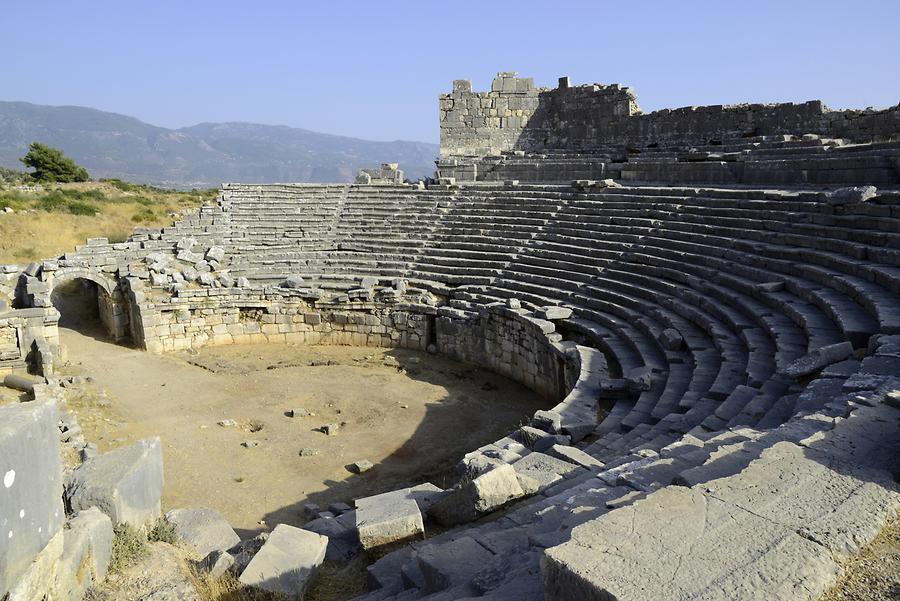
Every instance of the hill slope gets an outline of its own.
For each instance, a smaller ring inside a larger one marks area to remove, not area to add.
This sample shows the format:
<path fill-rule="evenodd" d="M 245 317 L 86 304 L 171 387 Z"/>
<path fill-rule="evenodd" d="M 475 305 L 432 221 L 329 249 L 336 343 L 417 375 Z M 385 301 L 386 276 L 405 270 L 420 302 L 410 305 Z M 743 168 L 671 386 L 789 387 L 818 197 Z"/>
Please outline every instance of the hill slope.
<path fill-rule="evenodd" d="M 206 123 L 175 130 L 151 125 L 132 117 L 88 108 L 71 106 L 55 107 L 19 102 L 0 102 L 0 166 L 23 168 L 18 161 L 32 141 L 39 141 L 61 149 L 87 168 L 93 178 L 113 177 L 135 182 L 184 187 L 209 187 L 233 180 L 248 183 L 285 181 L 326 182 L 352 181 L 359 168 L 375 166 L 383 162 L 399 162 L 410 179 L 433 175 L 438 145 L 407 141 L 377 142 L 319 133 L 297 128 L 246 123 Z"/>

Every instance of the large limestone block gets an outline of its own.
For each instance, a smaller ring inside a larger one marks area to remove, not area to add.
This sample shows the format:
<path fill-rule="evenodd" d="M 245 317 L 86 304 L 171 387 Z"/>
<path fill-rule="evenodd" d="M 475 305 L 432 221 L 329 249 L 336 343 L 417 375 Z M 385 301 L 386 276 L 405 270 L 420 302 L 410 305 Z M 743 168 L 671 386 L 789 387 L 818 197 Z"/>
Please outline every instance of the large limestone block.
<path fill-rule="evenodd" d="M 566 478 L 570 477 L 584 470 L 579 466 L 539 452 L 533 452 L 514 463 L 513 467 L 519 475 L 528 477 L 537 481 L 539 490 L 542 490 Z"/>
<path fill-rule="evenodd" d="M 156 437 L 114 450 L 86 461 L 73 474 L 67 490 L 67 494 L 71 508 L 76 511 L 96 506 L 110 517 L 115 525 L 127 522 L 136 527 L 141 527 L 151 520 L 159 516 L 163 482 L 163 459 L 160 439 Z"/>
<path fill-rule="evenodd" d="M 515 469 L 509 464 L 500 464 L 492 469 L 467 482 L 458 488 L 451 491 L 431 506 L 429 514 L 442 525 L 451 526 L 472 521 L 480 515 L 493 511 L 511 501 L 524 496 L 525 492 L 520 485 Z"/>
<path fill-rule="evenodd" d="M 425 591 L 431 593 L 439 591 L 468 582 L 492 560 L 493 554 L 470 537 L 464 536 L 444 544 L 425 546 L 419 550 L 416 559 L 419 567 L 424 577 Z"/>
<path fill-rule="evenodd" d="M 203 559 L 213 551 L 224 551 L 230 549 L 240 542 L 240 538 L 221 514 L 214 509 L 206 508 L 173 509 L 165 514 L 166 520 L 174 526 L 177 535 L 194 549 Z"/>
<path fill-rule="evenodd" d="M 111 558 L 114 532 L 111 519 L 97 508 L 91 508 L 79 512 L 68 523 L 64 533 L 64 543 L 55 585 L 56 593 L 60 599 L 82 599 L 87 590 L 105 578 Z"/>
<path fill-rule="evenodd" d="M 695 489 L 667 487 L 649 495 L 644 499 L 574 528 L 570 541 L 547 550 L 541 561 L 546 601 L 664 601 L 759 599 L 793 601 L 811 601 L 836 578 L 840 570 L 828 550 L 785 527 Z"/>
<path fill-rule="evenodd" d="M 284 524 L 279 524 L 272 532 L 260 550 L 253 558 L 241 574 L 239 579 L 242 584 L 271 592 L 283 594 L 292 599 L 302 599 L 308 585 L 324 560 L 328 541 L 328 537 Z"/>
<path fill-rule="evenodd" d="M 356 500 L 356 526 L 359 533 L 360 542 L 364 549 L 370 549 L 412 538 L 420 538 L 424 536 L 424 524 L 419 506 L 410 489 L 402 489 Z"/>
<path fill-rule="evenodd" d="M 0 407 L 0 599 L 13 586 L 35 558 L 61 529 L 64 518 L 57 407 L 53 401 L 22 403 Z"/>
<path fill-rule="evenodd" d="M 805 376 L 811 374 L 820 369 L 829 365 L 843 360 L 851 356 L 853 352 L 853 347 L 851 343 L 846 341 L 840 343 L 824 346 L 817 349 L 797 359 L 784 368 L 784 374 L 795 378 Z"/>

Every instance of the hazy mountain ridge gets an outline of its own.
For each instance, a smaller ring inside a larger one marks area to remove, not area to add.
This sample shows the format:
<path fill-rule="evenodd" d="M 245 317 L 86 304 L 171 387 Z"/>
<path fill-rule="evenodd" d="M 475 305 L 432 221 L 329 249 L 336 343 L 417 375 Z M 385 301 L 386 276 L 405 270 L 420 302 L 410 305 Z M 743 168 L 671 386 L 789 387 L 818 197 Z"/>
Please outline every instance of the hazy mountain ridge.
<path fill-rule="evenodd" d="M 402 141 L 378 142 L 315 132 L 299 128 L 238 122 L 203 123 L 177 130 L 151 125 L 129 116 L 82 107 L 37 105 L 23 102 L 0 101 L 0 166 L 23 169 L 18 160 L 32 141 L 39 141 L 61 149 L 86 168 L 93 178 L 115 177 L 137 182 L 184 187 L 214 187 L 223 182 L 329 182 L 352 181 L 359 168 L 375 166 L 383 162 L 399 162 L 410 179 L 432 175 L 439 148 L 436 144 Z"/>

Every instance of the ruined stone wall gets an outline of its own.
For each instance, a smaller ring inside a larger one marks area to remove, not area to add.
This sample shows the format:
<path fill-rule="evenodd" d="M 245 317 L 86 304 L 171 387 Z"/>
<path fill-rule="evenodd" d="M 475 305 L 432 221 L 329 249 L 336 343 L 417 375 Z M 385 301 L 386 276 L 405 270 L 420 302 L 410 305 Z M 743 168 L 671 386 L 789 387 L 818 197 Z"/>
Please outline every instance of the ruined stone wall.
<path fill-rule="evenodd" d="M 656 143 L 663 144 L 705 142 L 728 136 L 794 134 L 810 133 L 859 141 L 875 141 L 900 136 L 900 106 L 880 111 L 864 110 L 829 111 L 819 100 L 801 103 L 722 105 L 668 109 L 641 114 L 633 91 L 625 86 L 595 84 L 570 87 L 567 78 L 561 78 L 559 88 L 535 88 L 531 78 L 518 78 L 515 73 L 499 73 L 490 92 L 473 92 L 469 80 L 455 80 L 452 93 L 440 96 L 441 160 L 464 156 L 487 156 L 518 150 L 528 152 L 594 150 L 610 145 L 641 146 Z"/>
<path fill-rule="evenodd" d="M 354 302 L 337 305 L 323 305 L 308 301 L 268 295 L 261 291 L 254 294 L 241 291 L 234 295 L 224 289 L 213 301 L 194 299 L 179 300 L 142 310 L 142 331 L 143 343 L 148 351 L 160 353 L 207 346 L 254 343 L 282 343 L 344 345 L 425 350 L 428 344 L 429 322 L 427 311 L 433 311 L 433 307 L 389 306 L 373 302 Z"/>
<path fill-rule="evenodd" d="M 558 400 L 567 393 L 567 381 L 564 355 L 557 344 L 563 339 L 555 330 L 554 323 L 533 317 L 530 312 L 520 309 L 511 309 L 501 305 L 490 305 L 476 318 L 452 309 L 441 309 L 436 323 L 436 344 L 440 352 L 464 362 L 482 366 L 522 384 L 548 399 Z"/>

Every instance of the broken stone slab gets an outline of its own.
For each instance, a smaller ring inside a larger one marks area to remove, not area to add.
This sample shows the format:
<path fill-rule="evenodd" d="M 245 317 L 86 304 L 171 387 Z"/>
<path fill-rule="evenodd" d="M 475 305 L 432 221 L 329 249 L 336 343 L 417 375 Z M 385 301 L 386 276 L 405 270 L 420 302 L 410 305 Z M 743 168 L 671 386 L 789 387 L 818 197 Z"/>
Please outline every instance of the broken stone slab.
<path fill-rule="evenodd" d="M 97 507 L 112 519 L 114 525 L 128 523 L 137 528 L 141 528 L 149 521 L 159 516 L 163 482 L 163 459 L 160 439 L 156 437 L 122 447 L 88 460 L 76 469 L 71 476 L 66 488 L 66 496 L 73 511 Z"/>
<path fill-rule="evenodd" d="M 350 466 L 350 471 L 357 474 L 361 474 L 373 468 L 374 464 L 370 461 L 365 459 L 354 462 Z"/>
<path fill-rule="evenodd" d="M 652 369 L 648 366 L 643 366 L 630 369 L 625 378 L 625 385 L 627 390 L 631 392 L 639 392 L 651 390 L 652 385 Z"/>
<path fill-rule="evenodd" d="M 62 481 L 57 407 L 54 401 L 34 401 L 0 406 L 0 598 L 10 590 L 32 561 L 60 530 L 65 516 L 61 497 Z"/>
<path fill-rule="evenodd" d="M 63 551 L 60 558 L 55 587 L 58 596 L 62 599 L 82 599 L 89 588 L 104 580 L 111 560 L 113 539 L 113 527 L 111 519 L 97 508 L 93 507 L 79 512 L 70 519 L 64 532 Z"/>
<path fill-rule="evenodd" d="M 197 570 L 201 573 L 209 574 L 211 577 L 216 578 L 222 576 L 236 565 L 236 561 L 234 557 L 226 551 L 218 550 L 214 550 L 201 560 L 194 564 Z"/>
<path fill-rule="evenodd" d="M 558 320 L 569 319 L 573 313 L 572 309 L 566 307 L 556 306 L 545 306 L 537 309 L 534 313 L 536 317 L 546 320 Z"/>
<path fill-rule="evenodd" d="M 679 331 L 672 328 L 665 328 L 660 334 L 658 340 L 663 349 L 673 351 L 679 350 L 683 344 L 683 338 Z"/>
<path fill-rule="evenodd" d="M 865 202 L 877 196 L 877 187 L 871 186 L 861 186 L 840 188 L 825 195 L 825 199 L 828 204 L 835 205 L 855 204 Z"/>
<path fill-rule="evenodd" d="M 425 545 L 417 551 L 416 560 L 424 578 L 425 588 L 425 593 L 435 593 L 459 585 L 467 583 L 493 559 L 493 554 L 469 536 L 464 536 L 443 544 Z"/>
<path fill-rule="evenodd" d="M 263 545 L 240 575 L 239 580 L 244 585 L 275 593 L 279 593 L 295 599 L 302 599 L 307 587 L 324 560 L 328 543 L 328 538 L 319 534 L 284 524 L 278 524 Z"/>
<path fill-rule="evenodd" d="M 784 368 L 783 373 L 789 377 L 798 378 L 811 374 L 829 365 L 845 360 L 853 354 L 853 347 L 850 342 L 846 341 L 840 343 L 824 346 L 797 359 Z"/>
<path fill-rule="evenodd" d="M 552 434 L 558 434 L 562 433 L 562 417 L 557 411 L 550 411 L 541 410 L 536 411 L 532 419 L 532 423 L 535 427 Z"/>
<path fill-rule="evenodd" d="M 449 491 L 432 505 L 427 513 L 443 526 L 451 526 L 469 522 L 486 513 L 492 512 L 513 500 L 523 497 L 525 493 L 520 484 L 515 470 L 509 464 L 499 464 L 489 471 Z"/>
<path fill-rule="evenodd" d="M 367 290 L 370 290 L 376 287 L 378 283 L 378 278 L 371 276 L 367 276 L 362 278 L 361 282 L 360 287 Z"/>
<path fill-rule="evenodd" d="M 583 470 L 581 467 L 539 452 L 533 452 L 514 463 L 513 467 L 518 474 L 535 480 L 540 491 Z"/>
<path fill-rule="evenodd" d="M 411 539 L 424 537 L 424 525 L 418 505 L 411 499 L 391 493 L 386 493 L 357 501 L 356 524 L 362 547 L 367 550 Z"/>
<path fill-rule="evenodd" d="M 565 445 L 556 444 L 545 450 L 545 454 L 562 460 L 589 469 L 604 467 L 604 463 L 578 448 Z"/>
<path fill-rule="evenodd" d="M 361 545 L 366 550 L 414 538 L 422 538 L 424 534 L 424 524 L 421 511 L 426 511 L 444 492 L 430 483 L 415 487 L 402 489 L 355 500 L 356 508 L 356 527 L 358 531 Z"/>
<path fill-rule="evenodd" d="M 221 247 L 216 246 L 212 246 L 206 253 L 206 259 L 221 262 L 224 258 L 225 254 L 225 250 Z"/>
<path fill-rule="evenodd" d="M 239 543 L 240 539 L 225 519 L 218 511 L 208 508 L 187 508 L 171 510 L 165 514 L 166 521 L 173 525 L 177 536 L 192 547 L 200 557 L 205 557 L 214 551 L 222 551 L 230 549 Z"/>
<path fill-rule="evenodd" d="M 291 275 L 286 278 L 281 285 L 282 287 L 287 288 L 294 289 L 303 288 L 305 283 L 304 279 L 298 275 Z"/>
<path fill-rule="evenodd" d="M 326 552 L 326 559 L 332 561 L 339 561 L 351 558 L 361 551 L 358 534 L 354 526 L 348 527 L 333 517 L 319 517 L 305 524 L 302 528 L 328 537 L 328 546 Z"/>

